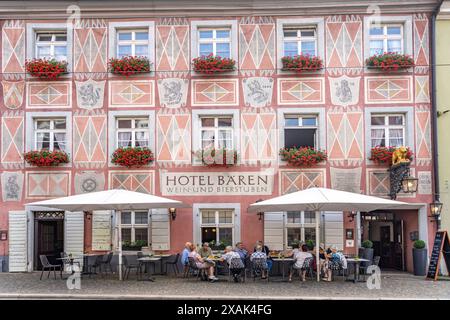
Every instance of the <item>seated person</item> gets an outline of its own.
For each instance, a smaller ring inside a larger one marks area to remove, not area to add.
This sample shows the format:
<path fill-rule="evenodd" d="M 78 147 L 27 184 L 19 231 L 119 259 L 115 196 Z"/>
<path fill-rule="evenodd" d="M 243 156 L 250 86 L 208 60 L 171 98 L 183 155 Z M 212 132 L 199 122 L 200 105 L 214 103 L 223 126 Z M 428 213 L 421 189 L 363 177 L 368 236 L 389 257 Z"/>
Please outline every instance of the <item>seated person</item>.
<path fill-rule="evenodd" d="M 332 281 L 332 274 L 333 270 L 340 270 L 342 266 L 343 268 L 342 259 L 343 255 L 342 254 L 337 252 L 337 250 L 336 246 L 331 246 L 330 249 L 330 253 L 326 253 L 325 256 L 327 258 L 326 267 L 325 278 L 324 276 L 323 280 L 328 281 Z"/>
<path fill-rule="evenodd" d="M 252 261 L 252 262 L 256 259 L 263 259 L 261 260 L 265 261 L 265 265 L 260 266 L 256 266 L 260 271 L 261 269 L 261 275 L 262 279 L 266 279 L 267 278 L 266 273 L 267 268 L 268 270 L 268 262 L 267 255 L 264 251 L 263 253 L 263 248 L 261 245 L 257 245 L 255 248 L 255 252 L 250 256 L 250 261 Z"/>
<path fill-rule="evenodd" d="M 272 268 L 273 262 L 269 254 L 270 254 L 270 250 L 269 250 L 268 246 L 264 245 L 263 240 L 262 242 L 261 240 L 256 242 L 256 245 L 254 249 L 254 252 L 256 252 L 256 248 L 259 246 L 261 246 L 262 250 L 266 255 L 267 265 L 269 273 L 270 272 Z"/>
<path fill-rule="evenodd" d="M 237 244 L 236 242 L 236 247 L 234 251 L 238 253 L 241 259 L 245 266 L 245 261 L 248 255 L 248 252 L 244 247 L 242 242 L 238 242 Z"/>
<path fill-rule="evenodd" d="M 212 251 L 210 247 L 208 242 L 205 242 L 199 250 L 198 252 L 202 258 L 207 258 L 212 255 Z"/>
<path fill-rule="evenodd" d="M 184 270 L 183 274 L 186 276 L 189 268 L 189 264 L 188 257 L 190 252 L 190 248 L 192 244 L 191 242 L 186 242 L 183 250 L 181 256 L 181 262 L 183 266 Z"/>
<path fill-rule="evenodd" d="M 293 257 L 295 261 L 293 268 L 296 269 L 301 270 L 301 272 L 300 277 L 302 281 L 306 281 L 306 269 L 304 269 L 304 263 L 307 258 L 313 258 L 312 253 L 308 252 L 308 248 L 306 245 L 302 245 L 301 251 L 296 251 L 296 252 Z M 291 272 L 289 276 L 289 281 L 292 281 L 292 276 L 293 272 Z"/>
<path fill-rule="evenodd" d="M 237 252 L 233 251 L 231 246 L 227 246 L 224 251 L 224 254 L 222 255 L 220 260 L 222 261 L 226 260 L 229 266 L 231 274 L 233 275 L 234 282 L 239 282 L 239 278 L 243 269 L 245 268 L 240 256 Z"/>
<path fill-rule="evenodd" d="M 199 269 L 203 269 L 207 271 L 208 275 L 208 279 L 212 282 L 217 281 L 218 279 L 214 274 L 215 269 L 213 264 L 204 260 L 196 250 L 196 247 L 193 243 L 190 248 L 191 250 L 189 254 L 189 257 L 193 258 L 196 265 Z"/>

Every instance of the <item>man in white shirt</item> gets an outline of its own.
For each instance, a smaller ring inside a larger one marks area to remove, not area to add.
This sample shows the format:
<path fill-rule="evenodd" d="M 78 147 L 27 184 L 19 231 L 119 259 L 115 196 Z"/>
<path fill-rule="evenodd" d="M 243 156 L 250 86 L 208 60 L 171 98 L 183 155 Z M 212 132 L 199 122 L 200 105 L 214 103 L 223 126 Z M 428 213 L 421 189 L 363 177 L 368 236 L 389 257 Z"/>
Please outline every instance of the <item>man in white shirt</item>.
<path fill-rule="evenodd" d="M 232 275 L 235 282 L 239 282 L 239 278 L 241 273 L 244 268 L 244 264 L 243 264 L 240 256 L 238 252 L 233 251 L 231 246 L 227 246 L 225 249 L 225 253 L 221 256 L 221 260 L 223 261 L 225 260 L 228 264 Z"/>
<path fill-rule="evenodd" d="M 301 271 L 301 279 L 302 281 L 306 281 L 306 269 L 304 269 L 304 263 L 307 258 L 313 258 L 312 254 L 308 252 L 308 247 L 305 245 L 303 245 L 300 251 L 295 252 L 293 256 L 295 262 L 293 266 L 293 268 Z M 292 281 L 292 276 L 293 272 L 291 272 L 289 276 L 289 281 Z"/>

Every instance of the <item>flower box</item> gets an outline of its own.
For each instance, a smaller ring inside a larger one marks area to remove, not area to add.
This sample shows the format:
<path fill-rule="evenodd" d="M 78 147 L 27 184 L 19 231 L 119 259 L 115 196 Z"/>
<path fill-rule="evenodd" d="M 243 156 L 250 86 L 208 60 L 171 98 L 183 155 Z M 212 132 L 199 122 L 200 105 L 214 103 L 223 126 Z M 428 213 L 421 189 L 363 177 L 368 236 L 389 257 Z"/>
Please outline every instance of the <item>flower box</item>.
<path fill-rule="evenodd" d="M 228 149 L 208 149 L 204 150 L 200 150 L 196 152 L 196 155 L 199 160 L 201 160 L 204 165 L 210 167 L 228 167 L 236 165 L 238 161 L 238 156 L 237 151 Z"/>
<path fill-rule="evenodd" d="M 193 59 L 193 67 L 194 71 L 198 73 L 211 74 L 227 72 L 234 71 L 235 69 L 235 60 L 228 58 L 224 58 L 210 54 L 211 55 L 198 57 Z"/>
<path fill-rule="evenodd" d="M 149 148 L 143 147 L 119 147 L 113 152 L 111 162 L 114 164 L 126 167 L 138 167 L 147 165 L 154 161 L 154 156 L 152 152 Z"/>
<path fill-rule="evenodd" d="M 122 242 L 122 250 L 125 251 L 141 251 L 143 246 L 144 247 L 147 246 L 147 241 L 143 240 L 136 240 L 135 242 L 125 241 Z"/>
<path fill-rule="evenodd" d="M 52 167 L 57 166 L 60 164 L 69 163 L 69 156 L 64 151 L 58 150 L 51 151 L 44 149 L 43 150 L 26 152 L 24 155 L 24 158 L 27 163 L 34 166 L 43 167 Z"/>
<path fill-rule="evenodd" d="M 385 53 L 378 55 L 374 55 L 370 57 L 366 60 L 366 65 L 368 68 L 377 69 L 384 71 L 396 71 L 400 69 L 404 69 L 409 68 L 414 66 L 414 59 L 410 56 L 405 54 L 391 53 Z"/>
<path fill-rule="evenodd" d="M 109 71 L 114 74 L 128 76 L 137 74 L 148 73 L 150 72 L 150 62 L 148 58 L 144 57 L 130 56 L 119 58 L 111 58 L 108 63 Z"/>
<path fill-rule="evenodd" d="M 58 61 L 55 59 L 46 60 L 48 59 L 34 59 L 32 60 L 26 61 L 25 66 L 27 72 L 31 75 L 38 78 L 43 79 L 50 80 L 58 78 L 62 75 L 67 73 L 67 62 L 63 61 Z"/>
<path fill-rule="evenodd" d="M 369 159 L 370 160 L 376 162 L 374 163 L 382 164 L 386 164 L 391 165 L 392 163 L 392 156 L 393 152 L 398 148 L 396 147 L 386 147 L 379 146 L 371 148 L 371 155 Z M 413 154 L 412 152 L 408 147 L 407 150 L 406 158 L 410 160 L 410 162 L 413 158 Z"/>
<path fill-rule="evenodd" d="M 294 71 L 298 73 L 305 72 L 314 72 L 323 69 L 323 60 L 316 56 L 306 55 L 297 55 L 295 56 L 285 56 L 281 58 L 282 62 L 282 71 Z"/>
<path fill-rule="evenodd" d="M 322 151 L 309 147 L 294 147 L 292 148 L 282 148 L 280 151 L 280 155 L 284 161 L 286 161 L 291 165 L 301 167 L 309 167 L 319 163 L 326 160 L 327 156 L 326 152 Z"/>

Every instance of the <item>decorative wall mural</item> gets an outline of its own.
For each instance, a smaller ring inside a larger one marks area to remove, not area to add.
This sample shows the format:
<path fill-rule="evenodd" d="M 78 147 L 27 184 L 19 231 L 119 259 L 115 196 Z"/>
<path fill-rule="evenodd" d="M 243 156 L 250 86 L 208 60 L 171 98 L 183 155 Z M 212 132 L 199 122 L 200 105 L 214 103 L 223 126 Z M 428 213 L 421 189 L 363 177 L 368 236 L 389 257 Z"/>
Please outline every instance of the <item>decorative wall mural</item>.
<path fill-rule="evenodd" d="M 25 55 L 25 26 L 24 21 L 20 20 L 8 20 L 4 22 L 2 29 L 2 72 L 11 74 L 16 73 L 24 73 Z M 24 75 L 17 75 L 23 78 L 25 76 Z"/>
<path fill-rule="evenodd" d="M 295 105 L 302 104 L 321 104 L 325 103 L 324 90 L 324 78 L 300 78 L 302 79 L 294 78 L 290 79 L 282 78 L 278 78 L 278 103 L 287 105 L 291 104 Z"/>
<path fill-rule="evenodd" d="M 22 113 L 14 112 L 5 112 L 1 119 L 1 164 L 6 168 L 12 167 L 23 166 L 24 137 L 24 118 Z"/>
<path fill-rule="evenodd" d="M 109 171 L 109 189 L 123 189 L 145 193 L 154 194 L 154 171 L 134 171 L 130 170 L 122 171 L 117 171 Z"/>
<path fill-rule="evenodd" d="M 161 107 L 178 108 L 186 106 L 188 88 L 189 84 L 189 80 L 185 79 L 177 78 L 167 78 L 163 79 L 158 79 L 158 90 L 160 103 Z"/>
<path fill-rule="evenodd" d="M 273 83 L 274 83 L 273 78 L 265 77 L 252 77 L 243 79 L 243 85 L 244 99 L 246 106 L 255 107 L 261 107 L 270 106 L 272 101 Z"/>
<path fill-rule="evenodd" d="M 192 80 L 192 92 L 191 96 L 192 100 L 192 106 L 212 105 L 231 106 L 238 106 L 239 100 L 238 79 L 228 79 L 230 80 L 222 79 L 210 79 L 206 80 Z"/>
<path fill-rule="evenodd" d="M 279 170 L 279 176 L 280 194 L 285 194 L 294 192 L 306 189 L 312 187 L 326 187 L 325 174 L 325 169 L 303 169 L 301 170 Z"/>
<path fill-rule="evenodd" d="M 389 174 L 387 170 L 373 169 L 367 169 L 367 194 L 375 196 L 384 197 L 388 197 L 390 190 L 390 183 Z"/>
<path fill-rule="evenodd" d="M 431 129 L 431 124 L 430 109 L 429 105 L 425 105 L 416 107 L 415 114 L 415 123 L 416 145 L 415 158 L 417 165 L 430 165 L 432 157 Z"/>
<path fill-rule="evenodd" d="M 189 48 L 189 25 L 156 25 L 156 70 L 161 72 L 168 71 L 189 71 L 190 67 Z"/>
<path fill-rule="evenodd" d="M 154 107 L 154 80 L 129 80 L 125 81 L 119 80 L 121 81 L 109 81 L 109 107 Z"/>
<path fill-rule="evenodd" d="M 362 169 L 361 167 L 351 168 L 340 168 L 330 167 L 331 188 L 344 191 L 358 193 L 362 193 L 361 185 Z"/>
<path fill-rule="evenodd" d="M 385 103 L 409 103 L 413 102 L 412 76 L 406 76 L 401 77 L 391 76 L 380 76 L 378 77 L 365 77 L 365 89 L 366 87 L 365 97 L 366 103 L 370 104 Z"/>
<path fill-rule="evenodd" d="M 330 86 L 330 92 L 332 104 L 338 106 L 344 106 L 344 107 L 358 104 L 359 100 L 360 86 L 360 81 L 361 77 L 349 77 L 345 75 L 337 78 L 329 78 Z"/>
<path fill-rule="evenodd" d="M 191 163 L 191 117 L 190 113 L 167 113 L 161 112 L 157 114 L 157 161 L 164 162 L 171 162 L 175 164 Z"/>
<path fill-rule="evenodd" d="M 429 77 L 428 75 L 424 76 L 420 76 L 416 75 L 415 78 L 415 102 L 418 103 L 429 103 L 430 101 L 430 94 Z"/>
<path fill-rule="evenodd" d="M 79 108 L 90 110 L 104 107 L 103 106 L 104 96 L 105 81 L 97 81 L 90 79 L 86 81 L 75 81 L 77 97 L 77 104 Z"/>
<path fill-rule="evenodd" d="M 91 171 L 83 171 L 75 173 L 74 181 L 75 193 L 78 194 L 101 191 L 105 189 L 105 175 L 103 172 Z"/>
<path fill-rule="evenodd" d="M 21 201 L 22 199 L 23 184 L 24 180 L 24 174 L 19 171 L 17 172 L 3 172 L 1 175 L 2 197 L 3 201 Z"/>
<path fill-rule="evenodd" d="M 245 69 L 252 70 L 259 69 L 264 70 L 271 69 L 275 69 L 275 25 L 272 20 L 271 23 L 266 23 L 256 24 L 253 22 L 246 23 L 246 21 L 241 21 L 239 28 L 239 55 L 240 69 L 245 70 Z"/>
<path fill-rule="evenodd" d="M 69 81 L 59 81 L 57 82 L 27 82 L 27 108 L 71 108 L 72 94 L 72 83 Z"/>
<path fill-rule="evenodd" d="M 57 197 L 66 196 L 70 195 L 70 185 L 71 175 L 70 171 L 56 171 L 52 172 L 46 171 L 27 171 L 26 174 L 26 198 L 30 199 L 37 198 L 42 198 Z"/>
<path fill-rule="evenodd" d="M 429 65 L 429 25 L 427 16 L 424 14 L 417 14 L 414 18 L 414 54 L 415 62 L 416 66 L 421 67 Z"/>
<path fill-rule="evenodd" d="M 11 109 L 17 109 L 21 107 L 23 103 L 23 100 L 25 88 L 25 81 L 12 81 L 2 80 L 3 94 L 3 101 L 6 108 Z"/>

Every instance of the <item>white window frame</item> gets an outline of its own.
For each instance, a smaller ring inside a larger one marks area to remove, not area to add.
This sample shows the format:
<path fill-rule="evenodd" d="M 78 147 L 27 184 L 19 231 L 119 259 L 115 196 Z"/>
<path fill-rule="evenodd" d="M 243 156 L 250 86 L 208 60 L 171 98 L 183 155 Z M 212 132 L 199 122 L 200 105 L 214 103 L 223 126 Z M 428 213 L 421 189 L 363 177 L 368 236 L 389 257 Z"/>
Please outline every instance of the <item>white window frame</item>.
<path fill-rule="evenodd" d="M 66 49 L 66 59 L 57 61 L 67 61 L 67 33 L 64 31 L 50 31 L 40 30 L 35 33 L 35 58 L 40 58 L 37 56 L 38 52 L 38 48 L 41 47 L 49 47 L 50 49 L 50 53 L 49 57 L 53 59 L 56 59 L 55 54 L 55 47 L 63 47 L 63 45 Z M 51 40 L 49 41 L 40 41 L 37 39 L 40 35 L 46 35 L 51 36 Z M 66 41 L 62 41 L 60 42 L 56 41 L 56 36 L 58 36 L 59 35 L 63 35 L 66 37 Z"/>
<path fill-rule="evenodd" d="M 150 142 L 150 133 L 148 129 L 149 129 L 150 124 L 148 123 L 148 127 L 146 128 L 136 128 L 136 121 L 139 120 L 146 120 L 149 122 L 149 119 L 146 117 L 122 117 L 118 116 L 115 120 L 116 143 L 116 148 L 120 147 L 119 146 L 119 133 L 122 132 L 131 132 L 131 147 L 136 147 L 136 138 L 135 133 L 138 132 L 147 132 L 148 134 L 148 146 Z M 131 128 L 119 128 L 119 124 L 118 126 L 120 120 L 130 120 L 131 122 Z"/>
<path fill-rule="evenodd" d="M 213 46 L 213 50 L 212 54 L 217 57 L 217 44 L 220 43 L 229 43 L 230 53 L 230 58 L 231 56 L 231 34 L 232 32 L 231 27 L 219 27 L 215 28 L 211 27 L 205 27 L 203 28 L 199 28 L 197 32 L 198 32 L 198 47 L 197 56 L 200 56 L 200 45 L 203 44 L 207 44 L 211 43 Z M 212 31 L 213 35 L 213 37 L 212 38 L 204 39 L 200 38 L 200 32 L 202 31 Z M 217 31 L 229 31 L 229 37 L 227 38 L 217 38 Z"/>
<path fill-rule="evenodd" d="M 393 24 L 383 24 L 379 26 L 383 29 L 383 34 L 381 35 L 371 35 L 369 29 L 369 48 L 370 46 L 370 42 L 373 41 L 383 41 L 383 53 L 389 52 L 388 47 L 388 40 L 400 40 L 401 44 L 401 51 L 397 53 L 403 54 L 404 50 L 404 25 L 402 24 L 395 23 Z M 387 32 L 387 28 L 389 27 L 400 27 L 400 35 L 388 35 Z"/>
<path fill-rule="evenodd" d="M 285 50 L 284 46 L 286 42 L 296 42 L 297 44 L 297 55 L 303 54 L 302 53 L 302 42 L 309 42 L 314 41 L 314 47 L 315 55 L 317 55 L 317 49 L 318 45 L 317 44 L 318 40 L 317 33 L 317 26 L 312 26 L 310 27 L 306 26 L 302 26 L 298 27 L 294 25 L 290 26 L 287 25 L 283 27 L 283 55 L 284 56 L 286 56 Z M 297 31 L 297 36 L 295 37 L 285 37 L 284 32 L 287 30 Z M 301 33 L 303 31 L 311 31 L 315 32 L 313 37 L 307 36 L 302 36 Z"/>
<path fill-rule="evenodd" d="M 149 211 L 143 210 L 138 210 L 128 211 L 124 210 L 123 212 L 120 212 L 120 225 L 121 233 L 123 229 L 131 229 L 131 242 L 135 242 L 136 241 L 135 234 L 135 230 L 138 229 L 147 229 L 147 246 L 149 246 L 151 237 L 150 226 L 150 215 Z M 147 224 L 136 224 L 135 221 L 135 214 L 137 213 L 147 213 Z M 122 221 L 122 214 L 125 213 L 131 213 L 131 223 L 129 224 L 123 224 Z M 122 238 L 122 242 L 124 241 Z"/>
<path fill-rule="evenodd" d="M 37 117 L 33 119 L 34 135 L 34 148 L 35 150 L 39 150 L 37 146 L 38 141 L 37 137 L 38 133 L 49 133 L 50 140 L 49 141 L 49 151 L 54 151 L 54 145 L 55 139 L 54 134 L 57 133 L 63 133 L 65 134 L 65 138 L 64 145 L 65 143 L 65 148 L 67 148 L 67 120 L 65 117 L 51 118 L 47 117 L 41 118 Z M 49 121 L 50 123 L 50 129 L 38 129 L 37 126 L 37 122 L 40 121 Z M 66 128 L 64 129 L 55 129 L 54 127 L 56 119 L 57 120 L 62 120 L 66 121 Z M 65 152 L 65 149 L 61 150 Z"/>
<path fill-rule="evenodd" d="M 299 123 L 302 122 L 303 118 L 315 118 L 316 120 L 316 125 L 312 126 L 305 126 L 298 124 L 300 125 L 294 126 L 287 126 L 285 122 L 282 130 L 289 129 L 303 130 L 306 129 L 315 129 L 316 131 L 314 137 L 314 148 L 317 148 L 318 144 L 318 138 L 319 128 L 318 115 L 316 114 L 307 114 L 288 113 L 284 114 L 284 121 L 288 118 L 294 119 L 298 119 Z M 283 148 L 285 147 L 283 143 Z"/>
<path fill-rule="evenodd" d="M 200 116 L 200 122 L 201 128 L 200 130 L 201 140 L 200 144 L 203 145 L 202 132 L 205 131 L 214 131 L 214 148 L 217 149 L 219 148 L 219 132 L 222 131 L 230 131 L 232 140 L 231 141 L 231 149 L 234 149 L 234 132 L 233 125 L 230 127 L 220 127 L 219 124 L 219 118 L 224 118 L 231 119 L 231 123 L 233 124 L 233 118 L 230 116 Z M 214 119 L 214 127 L 203 127 L 202 123 L 202 119 L 204 119 L 205 118 Z"/>
<path fill-rule="evenodd" d="M 150 38 L 149 30 L 144 28 L 145 29 L 132 29 L 118 28 L 116 31 L 116 56 L 118 56 L 119 48 L 120 45 L 130 45 L 131 47 L 131 56 L 136 56 L 136 45 L 147 45 L 148 49 L 148 54 L 147 58 L 149 58 L 150 54 L 150 50 L 149 48 L 151 39 Z M 147 32 L 148 34 L 148 39 L 146 40 L 137 40 L 135 39 L 136 35 L 137 32 Z M 131 33 L 132 39 L 130 40 L 119 40 L 119 35 L 122 33 Z"/>
<path fill-rule="evenodd" d="M 313 228 L 315 231 L 316 223 L 317 222 L 309 223 L 305 223 L 305 211 L 296 211 L 294 212 L 300 213 L 300 222 L 298 223 L 289 223 L 288 220 L 288 216 L 289 212 L 287 212 L 284 216 L 285 221 L 284 222 L 284 240 L 286 247 L 290 247 L 288 244 L 288 229 L 300 229 L 300 241 L 305 242 L 305 229 L 308 228 Z M 314 219 L 316 218 L 315 216 L 315 212 L 311 212 L 314 214 Z M 316 237 L 321 236 L 316 234 Z"/>
<path fill-rule="evenodd" d="M 386 147 L 390 146 L 390 132 L 389 134 L 390 129 L 402 129 L 402 139 L 404 143 L 403 144 L 405 143 L 406 131 L 406 119 L 405 114 L 399 113 L 372 113 L 371 116 L 371 120 L 373 116 L 374 117 L 384 117 L 384 121 L 385 121 L 384 125 L 374 125 L 370 124 L 371 133 L 373 129 L 383 129 L 384 131 L 385 136 L 384 140 L 385 144 Z M 389 117 L 391 117 L 392 116 L 398 116 L 402 117 L 403 124 L 401 125 L 389 125 Z M 369 140 L 370 138 L 371 147 L 375 147 L 376 146 L 372 146 L 372 142 L 373 138 L 370 134 Z"/>
<path fill-rule="evenodd" d="M 235 216 L 234 209 L 232 208 L 222 208 L 218 209 L 213 207 L 214 208 L 204 208 L 200 209 L 200 229 L 205 228 L 203 227 L 215 228 L 217 229 L 216 234 L 216 240 L 215 238 L 216 244 L 219 240 L 219 230 L 222 228 L 232 229 L 232 237 L 231 244 L 232 246 L 235 242 L 234 235 L 234 230 L 235 224 L 234 226 Z M 220 223 L 219 218 L 220 211 L 231 211 L 232 213 L 232 222 L 230 223 Z M 203 220 L 203 212 L 206 211 L 215 211 L 215 222 L 213 223 L 204 223 Z"/>

